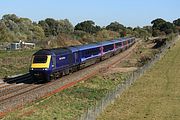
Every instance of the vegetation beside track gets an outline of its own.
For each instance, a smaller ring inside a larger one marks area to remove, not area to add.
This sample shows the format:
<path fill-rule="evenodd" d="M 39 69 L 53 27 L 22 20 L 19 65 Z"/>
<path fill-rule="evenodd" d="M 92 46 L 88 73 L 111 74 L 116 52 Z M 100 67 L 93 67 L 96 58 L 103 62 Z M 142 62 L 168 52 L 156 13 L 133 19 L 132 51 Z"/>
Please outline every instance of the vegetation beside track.
<path fill-rule="evenodd" d="M 36 50 L 37 52 L 36 48 L 35 50 L 26 50 L 20 51 L 22 50 L 14 51 L 0 51 L 0 69 L 1 67 L 0 74 L 0 78 L 5 78 L 3 77 L 14 75 L 26 73 L 28 72 L 29 67 L 32 55 Z"/>
<path fill-rule="evenodd" d="M 179 68 L 180 64 L 180 53 L 179 55 L 180 47 L 180 41 L 178 41 L 175 46 L 168 51 L 167 54 L 150 69 L 139 79 L 126 91 L 124 92 L 120 98 L 116 100 L 114 104 L 109 106 L 101 116 L 99 116 L 98 120 L 107 120 L 111 119 L 118 120 L 116 119 L 122 120 L 120 119 L 127 120 L 135 120 L 148 119 L 169 120 L 178 120 L 180 117 L 180 89 L 179 91 L 180 85 L 179 79 L 180 77 L 180 72 Z"/>
<path fill-rule="evenodd" d="M 102 75 L 98 75 L 86 81 L 79 83 L 73 87 L 69 88 L 46 99 L 38 101 L 32 105 L 28 106 L 27 106 L 21 110 L 18 110 L 11 113 L 4 118 L 4 120 L 21 120 L 25 119 L 32 120 L 36 120 L 49 119 L 47 120 L 58 119 L 63 120 L 76 119 L 90 107 L 94 105 L 106 95 L 108 91 L 110 91 L 115 88 L 118 84 L 122 83 L 125 79 L 127 75 L 128 74 L 115 73 L 103 76 Z"/>

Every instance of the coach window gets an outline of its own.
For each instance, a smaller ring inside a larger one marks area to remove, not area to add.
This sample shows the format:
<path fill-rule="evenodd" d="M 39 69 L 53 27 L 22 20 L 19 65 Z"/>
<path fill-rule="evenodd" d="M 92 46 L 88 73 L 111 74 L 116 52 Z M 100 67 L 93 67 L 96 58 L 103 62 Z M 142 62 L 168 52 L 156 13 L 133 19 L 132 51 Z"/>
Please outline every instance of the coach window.
<path fill-rule="evenodd" d="M 109 45 L 108 45 L 104 47 L 105 51 L 106 52 L 113 49 L 114 48 L 113 44 Z"/>
<path fill-rule="evenodd" d="M 128 43 L 125 41 L 123 41 L 123 45 L 126 45 Z"/>
<path fill-rule="evenodd" d="M 118 43 L 116 43 L 117 48 L 121 47 L 122 46 L 122 42 Z"/>

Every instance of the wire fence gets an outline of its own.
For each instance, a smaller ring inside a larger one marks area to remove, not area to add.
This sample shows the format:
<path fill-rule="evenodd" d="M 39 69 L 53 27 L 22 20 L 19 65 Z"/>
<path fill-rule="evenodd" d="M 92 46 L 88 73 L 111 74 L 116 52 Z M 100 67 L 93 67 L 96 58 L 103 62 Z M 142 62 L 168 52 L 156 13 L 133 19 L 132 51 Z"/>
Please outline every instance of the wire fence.
<path fill-rule="evenodd" d="M 143 65 L 145 66 L 139 68 L 135 71 L 131 73 L 128 77 L 123 83 L 118 85 L 114 90 L 109 92 L 105 97 L 94 106 L 86 110 L 82 116 L 80 116 L 79 120 L 95 120 L 103 111 L 108 105 L 114 102 L 116 98 L 117 98 L 131 85 L 136 81 L 136 79 L 143 75 L 146 71 L 148 69 L 152 66 L 154 65 L 154 63 L 164 56 L 166 52 L 169 48 L 175 44 L 176 40 L 178 40 L 178 37 L 171 41 L 167 41 L 165 45 L 164 46 L 160 48 L 160 53 L 156 54 L 154 58 L 146 63 L 148 64 Z"/>

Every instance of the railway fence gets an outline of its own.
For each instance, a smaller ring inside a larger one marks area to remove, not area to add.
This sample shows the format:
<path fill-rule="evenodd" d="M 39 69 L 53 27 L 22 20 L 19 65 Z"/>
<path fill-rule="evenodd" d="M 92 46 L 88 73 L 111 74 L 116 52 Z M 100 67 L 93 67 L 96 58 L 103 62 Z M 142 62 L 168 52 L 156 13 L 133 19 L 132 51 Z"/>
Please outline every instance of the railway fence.
<path fill-rule="evenodd" d="M 104 111 L 106 107 L 114 102 L 116 98 L 117 98 L 137 80 L 137 78 L 141 77 L 146 71 L 147 70 L 155 64 L 153 63 L 155 63 L 162 58 L 163 58 L 167 50 L 171 48 L 175 43 L 178 39 L 179 36 L 177 36 L 174 40 L 170 41 L 167 41 L 165 45 L 164 46 L 160 48 L 160 53 L 156 54 L 154 58 L 153 59 L 149 61 L 143 66 L 139 68 L 135 71 L 131 73 L 123 83 L 118 85 L 116 88 L 108 93 L 107 94 L 107 95 L 94 106 L 86 110 L 79 118 L 79 120 L 94 120 Z"/>

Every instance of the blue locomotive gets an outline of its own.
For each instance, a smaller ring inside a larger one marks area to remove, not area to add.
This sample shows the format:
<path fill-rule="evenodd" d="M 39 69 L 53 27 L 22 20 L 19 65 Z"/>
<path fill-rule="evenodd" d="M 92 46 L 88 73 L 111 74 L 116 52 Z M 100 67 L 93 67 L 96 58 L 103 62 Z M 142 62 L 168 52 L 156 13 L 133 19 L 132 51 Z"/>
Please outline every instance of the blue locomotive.
<path fill-rule="evenodd" d="M 54 79 L 60 78 L 61 76 L 66 75 L 73 72 L 91 65 L 103 60 L 109 58 L 114 55 L 117 54 L 122 51 L 125 50 L 133 44 L 135 43 L 135 38 L 133 37 L 129 37 L 131 38 L 122 38 L 114 40 L 111 40 L 100 42 L 89 44 L 76 46 L 72 46 L 63 48 L 45 49 L 40 50 L 33 54 L 31 67 L 30 68 L 30 72 L 32 76 L 36 79 L 41 79 L 49 81 L 49 80 Z"/>

